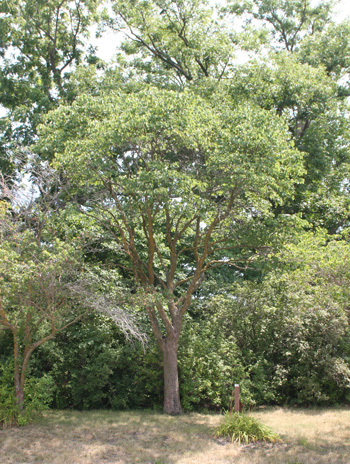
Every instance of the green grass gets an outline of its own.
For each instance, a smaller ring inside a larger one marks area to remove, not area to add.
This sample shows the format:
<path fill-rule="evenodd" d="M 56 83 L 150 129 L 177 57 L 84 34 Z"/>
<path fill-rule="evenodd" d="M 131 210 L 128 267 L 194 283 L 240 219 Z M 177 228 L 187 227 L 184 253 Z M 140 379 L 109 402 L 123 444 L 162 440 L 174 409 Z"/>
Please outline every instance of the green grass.
<path fill-rule="evenodd" d="M 230 438 L 232 442 L 243 443 L 247 444 L 253 442 L 269 442 L 274 443 L 282 441 L 278 434 L 272 431 L 272 429 L 261 423 L 251 416 L 245 415 L 247 414 L 226 412 L 226 413 L 222 422 L 216 431 L 214 436 L 221 437 L 225 437 Z"/>

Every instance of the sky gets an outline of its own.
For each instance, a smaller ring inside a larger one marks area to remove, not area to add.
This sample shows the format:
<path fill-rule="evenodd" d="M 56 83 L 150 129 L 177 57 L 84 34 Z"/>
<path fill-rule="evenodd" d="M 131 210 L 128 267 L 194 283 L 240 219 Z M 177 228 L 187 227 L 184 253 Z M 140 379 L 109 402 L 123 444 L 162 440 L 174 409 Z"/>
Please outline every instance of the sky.
<path fill-rule="evenodd" d="M 348 0 L 341 0 L 340 4 L 337 9 L 338 10 L 340 15 L 343 15 L 343 18 L 349 16 L 350 16 L 350 1 Z"/>

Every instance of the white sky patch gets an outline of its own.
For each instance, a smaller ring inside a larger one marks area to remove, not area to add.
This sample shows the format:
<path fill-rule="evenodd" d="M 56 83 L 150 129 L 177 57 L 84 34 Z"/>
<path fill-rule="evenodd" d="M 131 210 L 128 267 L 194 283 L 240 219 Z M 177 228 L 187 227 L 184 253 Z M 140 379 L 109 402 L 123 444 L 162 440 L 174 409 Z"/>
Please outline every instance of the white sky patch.
<path fill-rule="evenodd" d="M 89 43 L 90 44 L 97 47 L 96 55 L 101 59 L 108 63 L 112 61 L 117 52 L 117 50 L 124 38 L 124 34 L 120 33 L 110 30 L 105 31 L 100 37 L 96 37 L 97 26 L 93 26 L 91 29 Z"/>
<path fill-rule="evenodd" d="M 338 21 L 340 22 L 346 19 L 349 19 L 350 17 L 350 1 L 348 0 L 343 0 L 338 4 L 340 5 L 335 6 L 335 13 L 336 11 L 335 17 L 336 21 Z"/>
<path fill-rule="evenodd" d="M 21 181 L 16 190 L 16 199 L 18 206 L 24 206 L 28 207 L 30 203 L 31 203 L 38 197 L 40 193 L 38 187 L 33 184 L 30 179 L 30 173 L 23 175 Z"/>

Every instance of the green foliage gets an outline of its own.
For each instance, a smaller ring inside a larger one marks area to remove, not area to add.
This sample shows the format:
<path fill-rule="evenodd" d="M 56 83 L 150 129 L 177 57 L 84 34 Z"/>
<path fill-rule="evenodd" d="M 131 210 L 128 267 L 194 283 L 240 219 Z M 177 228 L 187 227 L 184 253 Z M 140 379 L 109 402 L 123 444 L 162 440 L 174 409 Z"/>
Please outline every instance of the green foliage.
<path fill-rule="evenodd" d="M 18 411 L 16 407 L 16 401 L 13 382 L 13 364 L 9 362 L 5 364 L 0 364 L 0 426 L 6 427 L 18 424 Z"/>
<path fill-rule="evenodd" d="M 144 226 L 151 219 L 152 235 L 159 253 L 152 260 L 152 272 L 157 272 L 157 280 L 164 280 L 173 252 L 166 233 L 167 221 L 172 235 L 179 230 L 176 240 L 176 250 L 189 249 L 188 254 L 180 253 L 174 277 L 186 283 L 189 276 L 186 261 L 193 264 L 196 259 L 192 250 L 197 234 L 201 233 L 201 243 L 206 233 L 213 234 L 212 241 L 223 237 L 228 246 L 239 251 L 236 241 L 250 241 L 253 248 L 269 240 L 273 233 L 266 228 L 263 221 L 271 208 L 269 200 L 281 204 L 301 175 L 301 154 L 290 145 L 287 129 L 280 119 L 269 111 L 248 105 L 231 108 L 228 95 L 219 93 L 209 102 L 190 91 L 181 93 L 148 88 L 137 93 L 122 95 L 120 90 L 96 97 L 81 95 L 70 108 L 62 107 L 51 114 L 47 125 L 42 126 L 39 146 L 44 157 L 56 152 L 56 165 L 71 177 L 72 190 L 81 192 L 84 199 L 84 207 L 95 211 L 96 222 L 115 243 L 116 261 L 127 271 L 133 259 L 124 240 L 131 240 L 140 261 L 148 268 L 148 233 Z M 225 248 L 215 247 L 216 264 L 227 258 Z M 224 216 L 215 216 L 219 210 L 236 220 L 224 220 Z M 239 198 L 236 209 L 229 202 L 236 194 Z M 157 290 L 166 298 L 173 296 L 158 286 Z M 210 228 L 215 218 L 223 224 Z M 197 222 L 206 226 L 203 231 L 197 229 Z M 242 259 L 246 259 L 249 250 L 246 246 Z M 82 189 L 90 191 L 85 199 Z M 118 195 L 118 203 L 112 199 Z"/>
<path fill-rule="evenodd" d="M 0 2 L 0 106 L 7 109 L 6 116 L 0 116 L 0 167 L 3 172 L 14 174 L 18 166 L 16 149 L 21 145 L 23 154 L 36 138 L 36 128 L 43 114 L 57 106 L 60 101 L 71 100 L 74 96 L 68 83 L 74 67 L 82 61 L 85 46 L 84 42 L 89 34 L 88 28 L 96 18 L 95 13 L 98 2 L 94 0 L 84 0 L 77 2 L 66 0 L 11 0 Z"/>
<path fill-rule="evenodd" d="M 79 323 L 76 327 L 71 327 L 68 332 L 59 336 L 56 342 L 51 344 L 41 355 L 49 358 L 53 363 L 51 370 L 51 374 L 55 380 L 57 387 L 54 406 L 60 409 L 71 408 L 84 410 L 102 408 L 110 406 L 108 399 L 109 393 L 108 389 L 112 387 L 111 378 L 112 370 L 118 362 L 117 351 L 113 342 L 112 327 L 101 319 L 99 324 L 94 323 L 91 317 L 89 323 Z"/>
<path fill-rule="evenodd" d="M 123 409 L 144 408 L 160 410 L 162 406 L 164 392 L 162 368 L 162 357 L 158 347 L 154 342 L 146 346 L 145 350 L 140 347 L 136 347 L 123 346 L 120 352 L 117 365 L 112 377 L 111 394 L 111 407 L 114 409 Z"/>
<path fill-rule="evenodd" d="M 303 182 L 296 185 L 293 195 L 285 198 L 283 208 L 277 208 L 278 212 L 295 213 L 302 213 L 304 218 L 316 226 L 325 227 L 331 233 L 335 233 L 341 227 L 347 227 L 350 209 L 349 196 L 347 180 L 350 170 L 348 121 L 347 120 L 348 105 L 339 95 L 339 84 L 335 78 L 331 76 L 323 66 L 310 66 L 301 55 L 281 52 L 270 56 L 270 66 L 253 60 L 238 68 L 231 82 L 230 91 L 233 99 L 240 101 L 244 99 L 254 102 L 261 107 L 274 111 L 287 121 L 289 130 L 296 147 L 304 153 L 304 167 Z M 342 71 L 347 73 L 347 66 Z"/>
<path fill-rule="evenodd" d="M 25 382 L 25 396 L 24 411 L 20 413 L 16 400 L 14 388 L 13 371 L 13 362 L 8 362 L 5 364 L 0 365 L 0 427 L 21 426 L 25 425 L 35 420 L 37 414 L 47 410 L 52 401 L 54 392 L 54 383 L 52 377 L 48 375 L 44 375 L 39 378 L 32 377 Z"/>
<path fill-rule="evenodd" d="M 327 73 L 334 78 L 339 79 L 347 75 L 350 63 L 350 25 L 349 21 L 345 21 L 339 24 L 332 24 L 322 33 L 318 33 L 304 40 L 299 49 L 298 54 L 301 61 L 305 62 L 316 68 L 324 67 Z"/>
<path fill-rule="evenodd" d="M 97 315 L 90 315 L 86 320 L 79 322 L 39 349 L 33 356 L 31 365 L 33 376 L 40 376 L 44 369 L 53 379 L 56 386 L 52 407 L 61 409 L 72 408 L 82 410 L 104 408 L 120 409 L 139 408 L 157 408 L 161 406 L 162 389 L 161 357 L 158 347 L 150 342 L 144 349 L 140 343 L 127 341 L 118 328 L 107 318 Z"/>
<path fill-rule="evenodd" d="M 228 408 L 231 395 L 234 388 L 234 384 L 239 383 L 241 387 L 241 400 L 246 408 L 253 402 L 250 393 L 250 383 L 241 361 L 241 356 L 236 344 L 234 334 L 228 335 L 222 331 L 222 320 L 214 314 L 211 318 L 198 322 L 190 318 L 186 319 L 180 344 L 179 357 L 180 392 L 182 399 L 182 405 L 185 410 L 201 409 L 205 408 L 212 409 Z"/>
<path fill-rule="evenodd" d="M 287 246 L 280 256 L 280 261 L 276 270 L 267 274 L 261 283 L 249 282 L 233 287 L 230 297 L 218 297 L 212 301 L 214 312 L 222 311 L 223 329 L 227 333 L 234 333 L 237 345 L 242 355 L 242 363 L 250 373 L 251 393 L 256 402 L 261 404 L 266 403 L 328 404 L 346 402 L 350 393 L 350 344 L 349 321 L 347 312 L 349 297 L 349 245 L 336 239 L 328 243 L 323 235 L 317 237 L 309 233 L 295 244 Z"/>
<path fill-rule="evenodd" d="M 134 58 L 131 62 L 129 57 L 128 64 L 129 73 L 132 65 L 148 81 L 162 85 L 181 88 L 190 82 L 197 82 L 208 77 L 219 78 L 226 76 L 234 53 L 234 49 L 228 39 L 228 32 L 224 23 L 217 20 L 214 9 L 207 0 L 152 0 L 145 2 L 141 0 L 119 0 L 112 3 L 112 7 L 105 19 L 106 24 L 112 29 L 126 31 L 128 39 L 124 41 L 121 48 L 126 55 Z"/>
<path fill-rule="evenodd" d="M 75 315 L 74 311 L 77 306 L 76 299 L 69 284 L 78 280 L 78 274 L 82 269 L 78 251 L 73 247 L 57 239 L 51 239 L 50 235 L 40 222 L 40 211 L 35 215 L 25 217 L 26 213 L 23 208 L 20 214 L 16 214 L 15 209 L 10 210 L 9 204 L 0 201 L 0 283 L 2 290 L 0 299 L 1 311 L 0 323 L 3 328 L 12 332 L 15 342 L 25 353 L 30 352 L 53 335 L 69 322 Z M 23 216 L 30 225 L 25 224 Z"/>
<path fill-rule="evenodd" d="M 143 348 L 137 343 L 128 343 L 113 325 L 108 321 L 95 316 L 73 326 L 42 347 L 34 356 L 31 364 L 33 375 L 39 376 L 44 367 L 54 380 L 56 387 L 54 400 L 52 406 L 56 408 L 94 409 L 99 408 L 126 409 L 139 408 L 160 408 L 162 403 L 163 385 L 161 353 L 157 345 L 152 340 Z M 185 324 L 179 352 L 180 390 L 184 410 L 188 411 L 205 408 L 212 410 L 228 406 L 234 383 L 240 382 L 242 399 L 246 407 L 253 402 L 250 393 L 250 383 L 240 361 L 240 355 L 235 344 L 233 337 L 226 338 L 221 331 L 221 322 L 214 317 L 212 321 L 192 322 L 188 320 Z"/>
<path fill-rule="evenodd" d="M 39 376 L 44 368 L 54 380 L 56 387 L 54 400 L 52 406 L 56 408 L 94 409 L 99 408 L 126 409 L 140 408 L 161 409 L 163 390 L 162 359 L 160 351 L 156 343 L 150 340 L 144 348 L 137 343 L 129 344 L 110 322 L 95 316 L 73 326 L 42 347 L 34 356 L 31 364 L 33 376 Z M 222 330 L 222 321 L 215 318 L 209 321 L 186 321 L 179 350 L 180 392 L 184 410 L 188 411 L 206 408 L 211 410 L 228 407 L 234 383 L 240 382 L 242 401 L 246 407 L 253 403 L 250 382 L 241 363 L 241 356 L 232 337 L 226 337 Z"/>
<path fill-rule="evenodd" d="M 301 39 L 305 36 L 321 31 L 325 28 L 326 24 L 330 22 L 331 11 L 334 1 L 321 0 L 316 6 L 312 5 L 312 0 L 229 0 L 229 5 L 228 10 L 239 15 L 246 14 L 250 17 L 260 21 L 265 25 L 270 26 L 272 35 L 276 42 L 284 47 L 291 52 L 295 49 Z"/>
<path fill-rule="evenodd" d="M 225 414 L 223 421 L 215 432 L 215 437 L 225 437 L 230 438 L 232 442 L 236 442 L 240 444 L 260 441 L 276 443 L 281 441 L 280 437 L 268 427 L 262 424 L 251 416 L 239 413 L 233 413 L 228 411 Z"/>
<path fill-rule="evenodd" d="M 24 412 L 23 414 L 19 416 L 19 425 L 24 425 L 34 419 L 36 414 L 47 410 L 51 404 L 54 395 L 55 387 L 53 379 L 50 375 L 45 375 L 40 378 L 31 377 L 26 380 L 24 392 L 25 393 Z"/>

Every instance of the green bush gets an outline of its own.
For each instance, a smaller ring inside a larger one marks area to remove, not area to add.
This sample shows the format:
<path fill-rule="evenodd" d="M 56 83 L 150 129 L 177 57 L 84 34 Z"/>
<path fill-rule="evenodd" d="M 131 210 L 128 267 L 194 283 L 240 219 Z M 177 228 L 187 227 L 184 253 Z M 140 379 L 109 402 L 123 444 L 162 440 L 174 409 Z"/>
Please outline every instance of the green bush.
<path fill-rule="evenodd" d="M 118 358 L 118 364 L 113 373 L 111 388 L 111 407 L 115 409 L 144 408 L 161 409 L 163 401 L 163 384 L 162 355 L 155 341 L 153 339 L 144 349 L 139 345 L 129 346 L 125 345 L 120 350 Z"/>
<path fill-rule="evenodd" d="M 194 321 L 188 316 L 185 322 L 179 348 L 179 364 L 180 392 L 183 410 L 204 409 L 217 409 L 228 408 L 231 395 L 236 383 L 240 384 L 241 401 L 246 406 L 251 405 L 253 401 L 250 392 L 251 385 L 241 361 L 242 357 L 237 347 L 234 336 L 225 334 L 222 330 L 222 321 L 215 315 L 206 320 Z"/>
<path fill-rule="evenodd" d="M 56 338 L 44 345 L 33 355 L 32 368 L 37 377 L 43 369 L 51 375 L 55 383 L 56 388 L 52 406 L 61 409 L 72 408 L 82 410 L 105 408 L 110 406 L 108 397 L 111 386 L 111 376 L 118 362 L 118 342 L 114 340 L 112 328 L 101 318 L 92 317 L 87 320 L 71 326 L 64 333 L 58 334 Z"/>
<path fill-rule="evenodd" d="M 41 347 L 33 355 L 31 365 L 33 374 L 38 377 L 44 372 L 49 373 L 54 380 L 56 388 L 52 407 L 63 409 L 72 408 L 81 410 L 102 409 L 156 408 L 161 407 L 163 391 L 161 355 L 155 341 L 151 338 L 149 344 L 143 349 L 140 343 L 127 341 L 115 325 L 104 317 L 96 316 L 91 317 L 70 327 L 63 333 Z"/>
<path fill-rule="evenodd" d="M 225 437 L 229 438 L 233 441 L 231 442 L 246 443 L 261 441 L 274 443 L 282 441 L 280 437 L 268 427 L 262 424 L 251 416 L 239 413 L 226 412 L 224 419 L 218 428 L 215 432 L 215 437 Z"/>
<path fill-rule="evenodd" d="M 0 427 L 7 427 L 19 424 L 18 423 L 18 411 L 16 407 L 16 400 L 14 388 L 13 383 L 13 363 L 9 362 L 0 366 Z"/>
<path fill-rule="evenodd" d="M 326 405 L 348 403 L 350 396 L 350 342 L 349 319 L 338 299 L 320 285 L 313 285 L 313 279 L 305 290 L 294 275 L 271 273 L 262 283 L 246 282 L 230 289 L 235 298 L 224 296 L 214 298 L 207 303 L 210 311 L 216 314 L 221 313 L 223 337 L 228 337 L 233 333 L 241 357 L 240 361 L 250 378 L 249 391 L 256 404 L 277 404 Z"/>
<path fill-rule="evenodd" d="M 16 400 L 13 382 L 13 362 L 9 362 L 0 366 L 0 427 L 21 426 L 33 421 L 38 413 L 48 409 L 49 405 L 52 401 L 54 386 L 51 376 L 45 375 L 40 378 L 27 378 L 24 390 L 24 402 L 22 414 L 20 412 Z"/>

